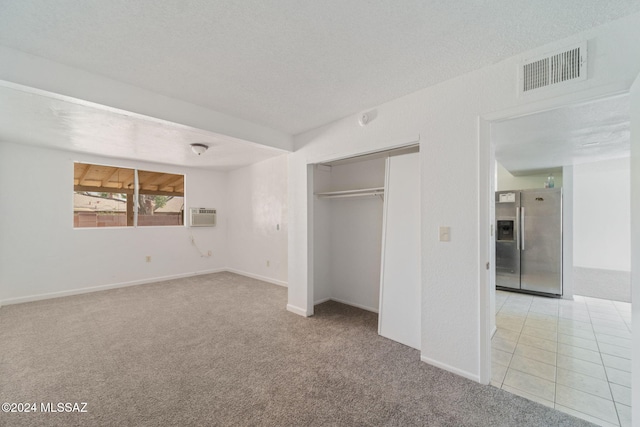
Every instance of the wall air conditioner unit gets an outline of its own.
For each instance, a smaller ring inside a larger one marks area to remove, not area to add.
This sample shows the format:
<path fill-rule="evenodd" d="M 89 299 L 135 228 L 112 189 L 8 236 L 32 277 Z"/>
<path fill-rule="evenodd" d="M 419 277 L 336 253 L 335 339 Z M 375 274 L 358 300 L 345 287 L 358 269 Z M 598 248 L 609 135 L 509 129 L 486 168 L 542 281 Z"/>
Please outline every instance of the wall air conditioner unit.
<path fill-rule="evenodd" d="M 212 227 L 216 225 L 216 209 L 206 208 L 190 208 L 190 227 Z"/>

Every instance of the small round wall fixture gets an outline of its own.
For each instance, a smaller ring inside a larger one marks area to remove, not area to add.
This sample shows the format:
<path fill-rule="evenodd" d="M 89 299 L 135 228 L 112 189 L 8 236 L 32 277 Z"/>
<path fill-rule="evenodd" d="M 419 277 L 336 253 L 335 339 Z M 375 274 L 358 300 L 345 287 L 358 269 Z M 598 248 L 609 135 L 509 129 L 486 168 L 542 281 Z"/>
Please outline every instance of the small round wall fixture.
<path fill-rule="evenodd" d="M 369 114 L 367 113 L 362 113 L 360 116 L 358 121 L 360 126 L 364 126 L 367 125 L 370 119 Z"/>
<path fill-rule="evenodd" d="M 199 143 L 195 143 L 190 145 L 193 152 L 199 156 L 206 152 L 209 147 L 205 144 Z"/>

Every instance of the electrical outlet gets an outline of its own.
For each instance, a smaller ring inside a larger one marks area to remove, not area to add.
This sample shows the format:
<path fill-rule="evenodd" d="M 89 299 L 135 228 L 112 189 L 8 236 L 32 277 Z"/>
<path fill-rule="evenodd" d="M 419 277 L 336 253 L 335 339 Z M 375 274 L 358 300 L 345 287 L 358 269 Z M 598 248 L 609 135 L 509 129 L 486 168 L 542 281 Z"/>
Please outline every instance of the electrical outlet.
<path fill-rule="evenodd" d="M 151 256 L 146 256 L 146 262 L 151 262 Z"/>

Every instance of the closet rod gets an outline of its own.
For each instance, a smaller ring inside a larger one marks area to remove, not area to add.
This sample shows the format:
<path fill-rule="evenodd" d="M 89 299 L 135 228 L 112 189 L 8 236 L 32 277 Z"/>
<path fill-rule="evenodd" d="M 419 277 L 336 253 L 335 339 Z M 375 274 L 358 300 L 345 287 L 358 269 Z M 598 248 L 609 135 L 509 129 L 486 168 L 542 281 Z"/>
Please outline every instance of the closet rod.
<path fill-rule="evenodd" d="M 372 188 L 352 190 L 325 192 L 316 193 L 317 196 L 321 198 L 343 198 L 352 197 L 375 196 L 383 196 L 384 192 L 384 187 L 375 187 L 377 188 Z"/>

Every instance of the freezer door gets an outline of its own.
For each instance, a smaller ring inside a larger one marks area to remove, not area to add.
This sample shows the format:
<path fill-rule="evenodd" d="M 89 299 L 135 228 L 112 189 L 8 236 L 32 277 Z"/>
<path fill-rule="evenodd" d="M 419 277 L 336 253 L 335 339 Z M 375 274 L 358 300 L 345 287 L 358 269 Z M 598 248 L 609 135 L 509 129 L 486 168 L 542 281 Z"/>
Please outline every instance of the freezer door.
<path fill-rule="evenodd" d="M 497 192 L 495 202 L 496 227 L 495 231 L 496 245 L 495 243 L 496 253 L 496 286 L 505 288 L 516 289 L 520 289 L 520 252 L 518 246 L 518 236 L 517 232 L 518 228 L 517 208 L 519 201 L 519 192 L 510 191 L 506 192 Z"/>
<path fill-rule="evenodd" d="M 501 287 L 515 289 L 520 289 L 520 260 L 519 251 L 517 251 L 515 241 L 510 242 L 500 241 L 496 241 L 496 286 Z"/>
<path fill-rule="evenodd" d="M 520 224 L 521 228 L 521 258 L 520 262 L 521 272 L 521 289 L 525 290 L 557 295 L 562 295 L 562 196 L 561 189 L 542 189 L 538 190 L 526 190 L 521 192 Z"/>

